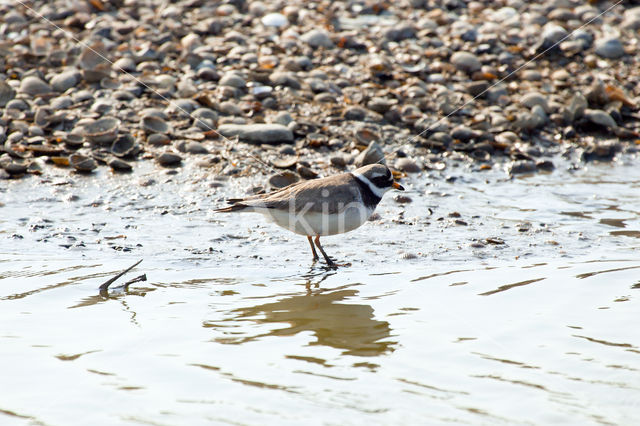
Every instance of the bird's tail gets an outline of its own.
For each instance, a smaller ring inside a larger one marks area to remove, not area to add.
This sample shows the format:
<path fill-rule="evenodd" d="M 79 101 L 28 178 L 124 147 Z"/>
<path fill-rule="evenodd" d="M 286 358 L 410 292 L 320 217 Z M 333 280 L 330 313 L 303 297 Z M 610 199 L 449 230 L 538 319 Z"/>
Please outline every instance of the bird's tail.
<path fill-rule="evenodd" d="M 247 209 L 249 206 L 242 204 L 233 204 L 233 205 L 226 207 L 214 210 L 214 212 L 219 213 L 224 213 L 240 211 Z"/>

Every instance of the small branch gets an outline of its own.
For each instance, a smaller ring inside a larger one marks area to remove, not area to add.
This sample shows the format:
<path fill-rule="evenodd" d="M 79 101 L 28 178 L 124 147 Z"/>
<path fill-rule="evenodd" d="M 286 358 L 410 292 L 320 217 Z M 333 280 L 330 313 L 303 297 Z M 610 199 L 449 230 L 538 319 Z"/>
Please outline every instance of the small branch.
<path fill-rule="evenodd" d="M 109 286 L 118 279 L 130 271 L 135 267 L 142 262 L 142 259 L 141 259 L 133 265 L 118 274 L 104 283 L 99 287 L 100 292 L 105 292 L 107 291 Z M 145 278 L 146 280 L 146 274 L 145 276 L 144 274 Z"/>
<path fill-rule="evenodd" d="M 147 281 L 146 273 L 141 275 L 132 279 L 124 284 L 123 287 L 125 288 L 131 284 L 138 282 L 145 281 Z"/>

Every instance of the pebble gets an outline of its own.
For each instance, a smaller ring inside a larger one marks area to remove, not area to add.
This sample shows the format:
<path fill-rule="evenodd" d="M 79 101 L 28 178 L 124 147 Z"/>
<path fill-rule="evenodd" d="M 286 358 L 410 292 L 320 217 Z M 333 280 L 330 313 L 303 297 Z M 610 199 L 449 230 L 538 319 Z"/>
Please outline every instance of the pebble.
<path fill-rule="evenodd" d="M 34 76 L 26 76 L 21 82 L 19 91 L 28 95 L 35 96 L 43 94 L 52 92 L 52 87 L 39 78 Z"/>
<path fill-rule="evenodd" d="M 153 146 L 164 146 L 170 144 L 171 140 L 170 139 L 167 135 L 159 133 L 152 133 L 154 134 L 150 134 L 147 138 L 147 143 Z"/>
<path fill-rule="evenodd" d="M 557 152 L 572 160 L 610 159 L 617 152 L 634 150 L 640 129 L 637 116 L 640 75 L 638 61 L 640 7 L 629 6 L 600 16 L 603 2 L 506 0 L 502 2 L 409 0 L 405 2 L 351 2 L 347 6 L 321 1 L 317 4 L 229 1 L 212 4 L 200 1 L 172 2 L 159 12 L 127 1 L 115 8 L 110 2 L 95 1 L 69 5 L 60 0 L 33 3 L 33 10 L 76 30 L 88 45 L 76 45 L 59 32 L 9 7 L 0 18 L 4 52 L 0 74 L 0 144 L 20 164 L 36 164 L 28 156 L 52 153 L 63 164 L 73 152 L 109 165 L 109 157 L 132 159 L 158 159 L 166 148 L 219 159 L 208 165 L 223 175 L 242 176 L 244 171 L 229 164 L 236 161 L 208 151 L 225 148 L 241 159 L 249 150 L 264 150 L 270 162 L 285 165 L 303 179 L 318 177 L 311 165 L 345 167 L 386 161 L 381 146 L 391 153 L 403 143 L 403 154 L 394 157 L 393 166 L 404 173 L 418 172 L 423 166 L 435 172 L 460 161 L 469 170 L 552 171 Z M 229 147 L 217 132 L 255 145 L 288 143 L 286 151 L 240 145 Z M 136 167 L 135 161 L 115 162 L 111 169 Z M 264 164 L 251 161 L 251 168 L 266 173 Z M 605 135 L 613 140 L 610 144 L 595 143 Z M 549 48 L 542 58 L 526 63 Z"/>
<path fill-rule="evenodd" d="M 461 125 L 454 128 L 451 132 L 451 137 L 456 140 L 459 140 L 463 142 L 467 142 L 474 137 L 474 132 L 468 126 Z"/>
<path fill-rule="evenodd" d="M 302 88 L 300 81 L 294 73 L 284 71 L 286 72 L 275 72 L 270 75 L 269 79 L 272 84 L 276 86 L 280 86 L 289 87 L 298 90 Z"/>
<path fill-rule="evenodd" d="M 458 69 L 465 72 L 470 73 L 477 71 L 481 68 L 481 63 L 477 56 L 472 53 L 468 52 L 455 52 L 451 57 L 451 63 Z"/>
<path fill-rule="evenodd" d="M 394 201 L 395 201 L 400 204 L 407 204 L 412 202 L 413 200 L 408 196 L 400 194 L 398 194 L 394 196 Z"/>
<path fill-rule="evenodd" d="M 55 91 L 60 92 L 64 92 L 69 89 L 76 86 L 80 82 L 81 76 L 79 70 L 69 70 L 59 74 L 55 76 L 50 80 L 51 88 Z"/>
<path fill-rule="evenodd" d="M 597 55 L 603 58 L 610 59 L 616 59 L 620 58 L 625 55 L 625 53 L 623 45 L 619 39 L 615 37 L 608 38 L 600 39 L 596 41 L 594 50 Z"/>
<path fill-rule="evenodd" d="M 297 174 L 290 171 L 285 171 L 280 173 L 273 175 L 268 179 L 268 182 L 271 187 L 279 189 L 287 186 L 297 182 L 301 179 Z"/>
<path fill-rule="evenodd" d="M 272 119 L 272 123 L 279 124 L 284 126 L 288 126 L 290 123 L 294 121 L 294 120 L 290 113 L 285 111 L 281 111 L 276 114 Z"/>
<path fill-rule="evenodd" d="M 340 169 L 344 169 L 346 167 L 347 163 L 343 155 L 335 155 L 331 157 L 330 156 L 330 161 L 331 165 L 335 167 Z"/>
<path fill-rule="evenodd" d="M 169 152 L 163 152 L 156 157 L 156 161 L 162 166 L 166 167 L 171 166 L 176 166 L 182 162 L 182 157 L 177 154 Z"/>
<path fill-rule="evenodd" d="M 179 151 L 192 154 L 209 154 L 209 151 L 201 143 L 194 141 L 190 141 L 186 142 L 184 141 L 176 145 L 176 147 Z"/>
<path fill-rule="evenodd" d="M 136 63 L 134 59 L 130 57 L 124 57 L 115 61 L 112 65 L 112 69 L 119 71 L 123 71 L 131 73 L 136 71 Z"/>
<path fill-rule="evenodd" d="M 246 82 L 244 78 L 240 75 L 234 72 L 229 72 L 222 77 L 219 81 L 220 86 L 229 86 L 242 89 L 246 87 Z"/>
<path fill-rule="evenodd" d="M 370 164 L 374 164 L 378 163 L 382 164 L 386 164 L 384 153 L 379 145 L 375 142 L 371 142 L 366 149 L 361 152 L 354 160 L 356 167 L 361 167 Z"/>
<path fill-rule="evenodd" d="M 314 29 L 307 32 L 300 37 L 301 40 L 307 44 L 312 47 L 318 47 L 331 48 L 335 46 L 331 39 L 329 35 L 326 31 L 318 29 Z"/>
<path fill-rule="evenodd" d="M 231 124 L 224 124 L 219 126 L 218 132 L 228 138 L 238 136 L 239 140 L 245 142 L 255 144 L 270 144 L 289 143 L 293 142 L 293 134 L 290 129 L 280 124 L 249 124 L 245 125 Z"/>
<path fill-rule="evenodd" d="M 518 160 L 512 162 L 508 167 L 508 172 L 510 175 L 535 173 L 537 169 L 535 161 L 527 160 Z"/>
<path fill-rule="evenodd" d="M 345 120 L 361 121 L 365 119 L 367 115 L 367 111 L 363 108 L 358 106 L 348 106 L 344 111 L 343 116 Z"/>
<path fill-rule="evenodd" d="M 554 45 L 562 41 L 568 34 L 567 30 L 563 27 L 553 22 L 549 22 L 543 27 L 541 35 L 542 42 L 541 49 L 545 50 L 550 48 Z"/>
<path fill-rule="evenodd" d="M 402 158 L 397 160 L 395 164 L 395 169 L 408 173 L 418 173 L 422 171 L 421 167 L 413 160 L 409 158 Z"/>
<path fill-rule="evenodd" d="M 121 159 L 117 158 L 110 158 L 106 164 L 114 170 L 127 172 L 125 171 L 130 171 L 133 169 L 132 168 L 131 164 Z"/>
<path fill-rule="evenodd" d="M 594 109 L 585 109 L 584 114 L 585 118 L 589 120 L 590 122 L 606 127 L 614 128 L 618 127 L 614 119 L 606 112 L 602 110 Z"/>
<path fill-rule="evenodd" d="M 280 13 L 269 13 L 261 18 L 261 23 L 268 27 L 274 27 L 279 28 L 287 26 L 289 22 L 286 16 Z"/>

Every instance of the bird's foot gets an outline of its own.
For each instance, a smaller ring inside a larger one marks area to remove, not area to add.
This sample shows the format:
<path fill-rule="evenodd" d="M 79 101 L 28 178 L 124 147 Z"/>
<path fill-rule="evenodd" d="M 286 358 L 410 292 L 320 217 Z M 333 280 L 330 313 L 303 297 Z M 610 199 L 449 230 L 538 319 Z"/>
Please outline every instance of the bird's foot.
<path fill-rule="evenodd" d="M 339 267 L 348 267 L 352 265 L 350 262 L 344 263 L 337 263 L 335 262 L 331 259 L 325 259 L 326 261 L 326 268 L 331 269 L 336 269 Z"/>

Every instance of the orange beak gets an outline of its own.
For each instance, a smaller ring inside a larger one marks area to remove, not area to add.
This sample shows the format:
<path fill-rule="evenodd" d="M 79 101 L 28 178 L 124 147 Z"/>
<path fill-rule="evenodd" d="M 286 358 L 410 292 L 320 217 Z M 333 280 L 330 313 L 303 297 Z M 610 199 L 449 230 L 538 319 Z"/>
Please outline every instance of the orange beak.
<path fill-rule="evenodd" d="M 394 181 L 394 184 L 393 182 L 392 187 L 399 190 L 404 191 L 404 187 L 402 186 L 398 183 Z"/>

